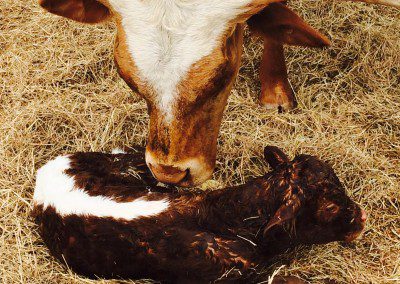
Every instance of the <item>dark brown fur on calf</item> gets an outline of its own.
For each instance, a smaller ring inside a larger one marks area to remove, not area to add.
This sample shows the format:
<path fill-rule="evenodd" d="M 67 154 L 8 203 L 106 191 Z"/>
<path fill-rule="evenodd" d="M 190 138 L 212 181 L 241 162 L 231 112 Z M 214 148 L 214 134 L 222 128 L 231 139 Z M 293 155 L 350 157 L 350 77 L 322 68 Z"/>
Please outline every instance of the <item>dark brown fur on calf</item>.
<path fill-rule="evenodd" d="M 277 147 L 265 147 L 265 158 L 274 171 L 240 186 L 211 191 L 180 191 L 176 189 L 157 186 L 145 164 L 142 153 L 127 154 L 79 153 L 68 156 L 69 166 L 62 174 L 73 179 L 74 186 L 68 193 L 80 190 L 85 197 L 94 198 L 101 196 L 120 204 L 140 199 L 145 202 L 168 200 L 168 206 L 157 214 L 126 219 L 112 217 L 115 211 L 100 217 L 74 205 L 76 214 L 66 212 L 58 203 L 46 202 L 46 197 L 38 190 L 47 181 L 38 175 L 34 199 L 35 205 L 33 214 L 39 226 L 39 232 L 53 255 L 64 262 L 76 272 L 91 277 L 150 278 L 163 281 L 211 281 L 222 277 L 223 280 L 246 279 L 252 269 L 274 255 L 300 244 L 319 244 L 334 241 L 351 241 L 363 230 L 365 214 L 346 194 L 332 168 L 315 157 L 306 155 L 299 155 L 292 162 Z M 48 176 L 50 185 L 55 177 Z M 51 192 L 57 192 L 58 188 L 50 188 Z"/>

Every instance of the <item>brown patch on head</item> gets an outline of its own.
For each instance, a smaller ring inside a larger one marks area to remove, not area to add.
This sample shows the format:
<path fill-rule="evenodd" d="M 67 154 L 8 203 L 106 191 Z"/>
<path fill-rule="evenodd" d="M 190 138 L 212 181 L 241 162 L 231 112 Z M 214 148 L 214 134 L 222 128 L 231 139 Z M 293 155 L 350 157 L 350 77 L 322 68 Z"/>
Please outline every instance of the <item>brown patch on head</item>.
<path fill-rule="evenodd" d="M 224 109 L 233 83 L 239 68 L 242 45 L 243 26 L 235 26 L 221 39 L 224 44 L 218 47 L 208 56 L 193 65 L 186 77 L 178 87 L 179 96 L 176 107 L 176 114 L 171 124 L 166 124 L 163 115 L 156 109 L 150 109 L 150 132 L 147 150 L 154 159 L 146 162 L 173 166 L 179 168 L 183 171 L 190 170 L 187 178 L 178 184 L 182 186 L 189 186 L 202 182 L 210 176 L 215 164 L 217 138 Z M 191 160 L 196 161 L 196 166 L 192 166 Z"/>
<path fill-rule="evenodd" d="M 145 98 L 150 95 L 151 91 L 150 89 L 139 75 L 138 69 L 129 52 L 129 47 L 128 49 L 126 34 L 123 28 L 121 23 L 121 19 L 116 16 L 117 20 L 117 34 L 114 47 L 114 61 L 116 65 L 118 73 L 121 77 L 133 91 Z M 148 104 L 151 101 L 147 100 Z"/>
<path fill-rule="evenodd" d="M 142 77 L 129 51 L 126 35 L 121 23 L 121 19 L 116 14 L 118 33 L 115 46 L 115 61 L 119 73 L 133 91 L 137 92 L 146 100 L 150 117 L 149 132 L 147 149 L 148 153 L 147 160 L 148 164 L 157 167 L 171 166 L 181 170 L 190 172 L 184 180 L 178 180 L 173 177 L 170 181 L 163 181 L 169 183 L 177 183 L 182 186 L 189 186 L 200 183 L 207 179 L 212 173 L 215 163 L 217 139 L 223 111 L 239 68 L 242 49 L 243 25 L 234 25 L 220 38 L 220 42 L 210 54 L 193 64 L 186 75 L 177 86 L 177 100 L 171 109 L 172 121 L 167 121 L 163 110 L 159 109 L 159 100 L 158 95 L 152 87 L 148 85 Z"/>

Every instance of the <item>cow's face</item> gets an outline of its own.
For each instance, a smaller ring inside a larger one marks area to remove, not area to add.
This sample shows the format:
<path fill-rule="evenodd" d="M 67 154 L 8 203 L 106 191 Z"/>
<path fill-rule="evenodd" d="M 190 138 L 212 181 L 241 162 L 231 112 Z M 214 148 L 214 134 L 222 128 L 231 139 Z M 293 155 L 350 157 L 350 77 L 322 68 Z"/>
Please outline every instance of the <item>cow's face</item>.
<path fill-rule="evenodd" d="M 217 138 L 224 108 L 239 67 L 242 43 L 242 27 L 240 23 L 272 1 L 257 0 L 72 0 L 41 0 L 41 5 L 51 12 L 82 22 L 96 22 L 109 18 L 114 18 L 117 24 L 117 36 L 115 46 L 115 60 L 120 74 L 129 86 L 146 100 L 150 117 L 150 128 L 146 153 L 146 162 L 156 178 L 163 182 L 185 186 L 197 185 L 211 176 L 215 163 Z"/>
<path fill-rule="evenodd" d="M 132 1 L 137 3 L 130 8 L 129 13 L 115 4 L 121 15 L 118 20 L 118 35 L 116 40 L 115 59 L 121 77 L 147 101 L 150 123 L 148 142 L 146 150 L 146 162 L 156 178 L 161 181 L 186 186 L 203 182 L 212 174 L 215 162 L 217 138 L 223 111 L 240 63 L 242 41 L 242 27 L 234 25 L 230 26 L 226 23 L 227 19 L 222 20 L 225 11 L 220 11 L 221 16 L 213 15 L 204 7 L 209 5 L 199 4 L 199 8 L 194 8 L 187 4 L 181 7 L 171 1 Z M 113 3 L 127 2 L 129 0 L 109 0 Z M 160 7 L 154 6 L 153 2 L 160 2 Z"/>

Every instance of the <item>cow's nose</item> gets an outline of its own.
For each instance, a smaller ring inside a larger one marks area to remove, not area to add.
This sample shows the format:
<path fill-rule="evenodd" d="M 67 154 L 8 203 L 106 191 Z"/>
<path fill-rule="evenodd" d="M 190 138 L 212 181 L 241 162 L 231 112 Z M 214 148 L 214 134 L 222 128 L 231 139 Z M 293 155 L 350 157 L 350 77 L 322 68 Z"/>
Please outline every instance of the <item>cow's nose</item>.
<path fill-rule="evenodd" d="M 146 162 L 154 177 L 159 181 L 164 183 L 177 185 L 181 187 L 191 187 L 200 184 L 206 180 L 212 175 L 215 163 L 216 162 L 207 163 L 205 158 L 203 156 L 193 157 L 185 157 L 178 159 L 176 155 L 169 159 L 161 154 L 161 159 L 150 150 L 146 148 Z"/>
<path fill-rule="evenodd" d="M 149 167 L 152 173 L 157 180 L 164 183 L 169 184 L 178 184 L 183 181 L 188 174 L 190 170 L 182 170 L 176 167 L 166 165 L 149 163 Z"/>

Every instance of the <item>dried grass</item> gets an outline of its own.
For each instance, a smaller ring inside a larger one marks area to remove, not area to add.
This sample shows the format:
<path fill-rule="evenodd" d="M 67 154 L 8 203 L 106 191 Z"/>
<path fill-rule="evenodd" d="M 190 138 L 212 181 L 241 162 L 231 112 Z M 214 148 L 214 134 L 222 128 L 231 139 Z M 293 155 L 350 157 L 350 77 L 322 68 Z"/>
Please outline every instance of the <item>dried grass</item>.
<path fill-rule="evenodd" d="M 264 173 L 268 168 L 261 158 L 263 145 L 279 145 L 291 155 L 302 152 L 318 155 L 332 164 L 353 198 L 367 210 L 369 217 L 364 236 L 349 246 L 338 243 L 299 249 L 289 256 L 284 256 L 267 270 L 271 273 L 283 264 L 288 264 L 278 273 L 298 275 L 316 284 L 330 279 L 342 283 L 389 283 L 400 282 L 400 107 L 400 15 L 398 10 L 370 5 L 340 2 L 303 0 L 293 1 L 292 6 L 307 20 L 330 36 L 334 46 L 323 51 L 297 48 L 286 49 L 291 81 L 299 101 L 299 108 L 293 112 L 282 114 L 266 111 L 257 105 L 256 97 L 259 90 L 257 79 L 257 66 L 262 46 L 257 41 L 247 38 L 244 60 L 236 87 L 230 98 L 220 134 L 218 163 L 212 184 L 220 186 L 242 183 L 251 176 Z M 86 26 L 71 22 L 43 12 L 33 0 L 2 0 L 0 4 L 0 161 L 0 278 L 2 283 L 94 283 L 72 273 L 50 257 L 29 217 L 30 206 L 36 170 L 53 156 L 68 152 L 82 150 L 110 151 L 112 148 L 145 143 L 148 119 L 144 102 L 131 92 L 116 73 L 112 58 L 112 45 L 114 30 L 112 25 Z"/>

